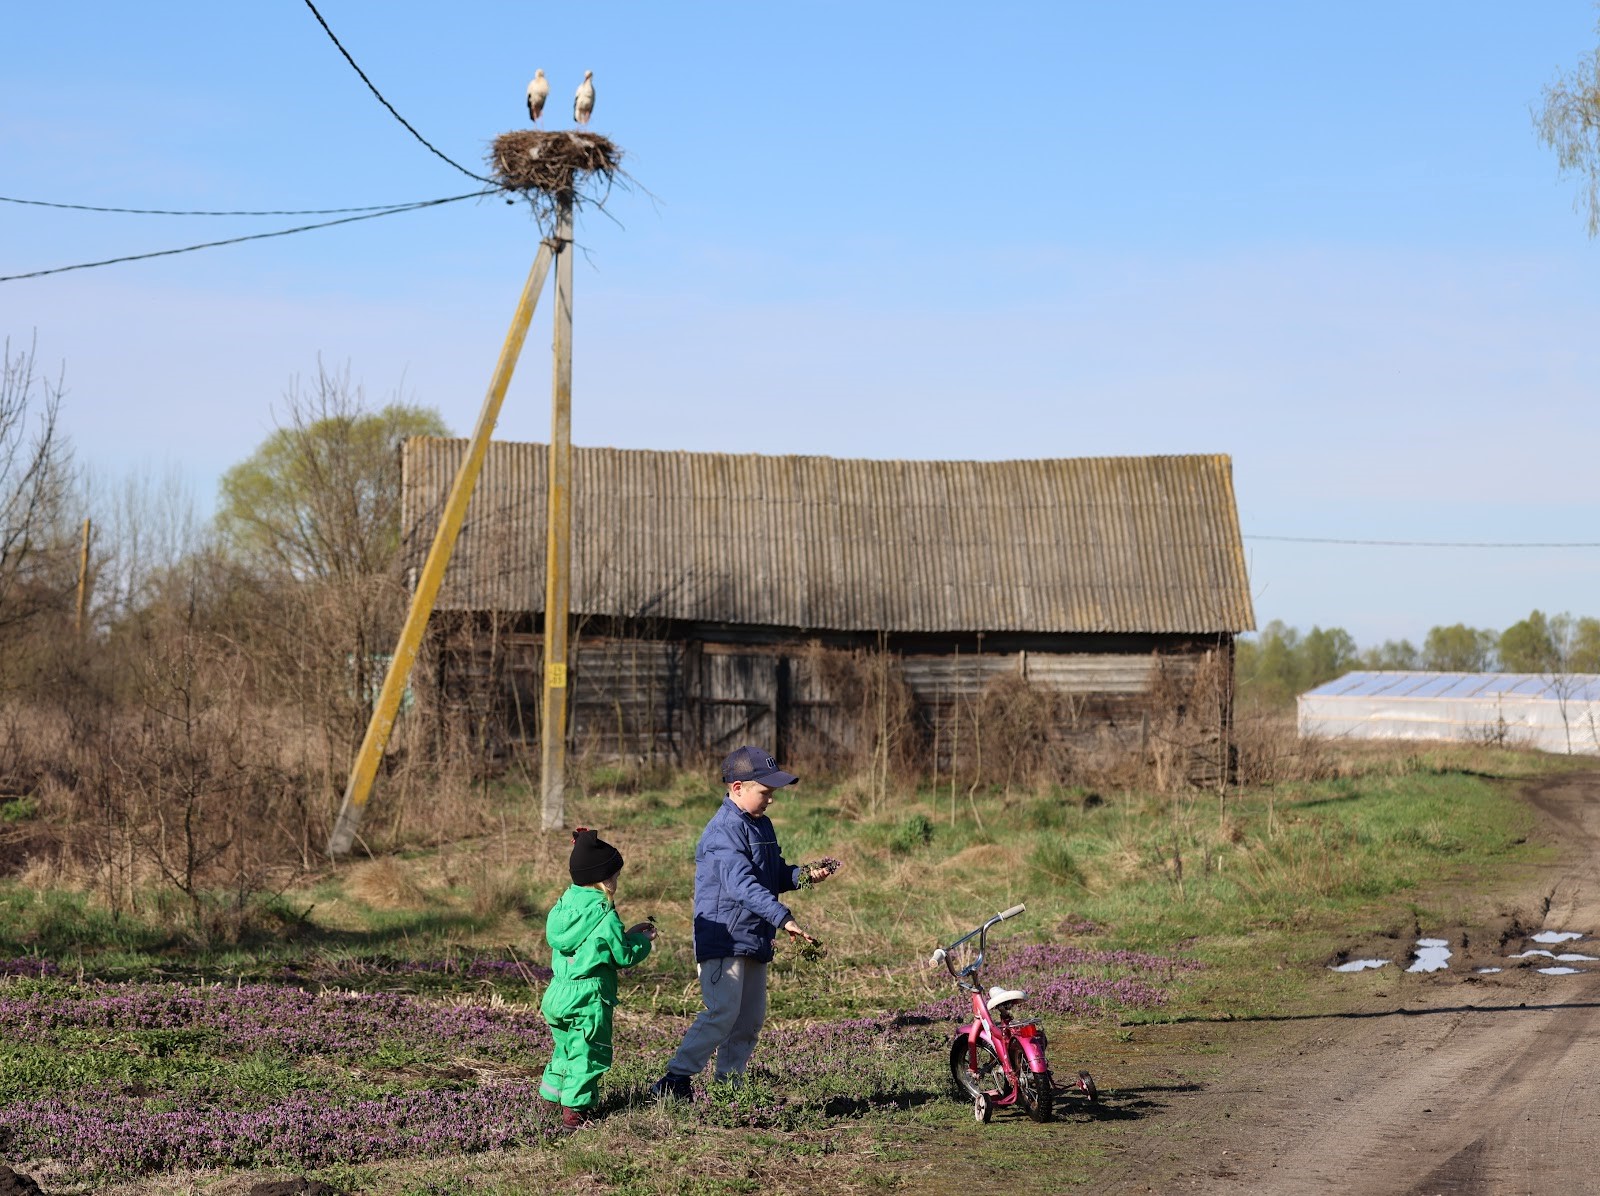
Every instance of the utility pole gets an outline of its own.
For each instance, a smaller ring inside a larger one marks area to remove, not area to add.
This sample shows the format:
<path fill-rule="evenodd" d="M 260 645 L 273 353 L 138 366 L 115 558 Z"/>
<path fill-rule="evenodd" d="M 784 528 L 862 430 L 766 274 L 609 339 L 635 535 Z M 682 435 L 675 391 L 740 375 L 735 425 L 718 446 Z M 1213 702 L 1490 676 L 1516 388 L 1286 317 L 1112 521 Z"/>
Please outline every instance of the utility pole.
<path fill-rule="evenodd" d="M 440 522 L 411 599 L 407 617 L 347 784 L 341 810 L 328 844 L 328 855 L 337 858 L 351 852 L 376 772 L 393 727 L 406 684 L 485 457 L 497 418 L 554 255 L 551 240 L 543 240 L 526 282 L 471 439 L 448 496 Z"/>
<path fill-rule="evenodd" d="M 86 517 L 83 523 L 76 601 L 75 634 L 81 639 L 85 631 L 89 557 L 91 537 L 91 520 Z"/>
<path fill-rule="evenodd" d="M 327 851 L 335 859 L 351 851 L 373 781 L 488 448 L 493 429 L 547 274 L 556 266 L 552 432 L 548 458 L 547 554 L 544 700 L 542 716 L 542 821 L 545 828 L 559 828 L 564 821 L 571 515 L 571 447 L 570 428 L 572 343 L 573 217 L 586 183 L 599 179 L 608 183 L 618 173 L 621 151 L 606 137 L 585 132 L 529 130 L 506 133 L 495 139 L 493 157 L 497 181 L 504 192 L 529 197 L 542 224 L 553 209 L 556 232 L 541 242 L 470 442 L 449 493 L 432 546 L 418 578 L 404 626 L 351 774 Z"/>
<path fill-rule="evenodd" d="M 567 191 L 557 195 L 556 265 L 551 433 L 547 456 L 547 513 L 546 588 L 544 618 L 544 681 L 541 738 L 542 827 L 547 830 L 564 827 L 566 731 L 568 705 L 571 535 L 571 424 L 573 237 L 573 192 Z"/>

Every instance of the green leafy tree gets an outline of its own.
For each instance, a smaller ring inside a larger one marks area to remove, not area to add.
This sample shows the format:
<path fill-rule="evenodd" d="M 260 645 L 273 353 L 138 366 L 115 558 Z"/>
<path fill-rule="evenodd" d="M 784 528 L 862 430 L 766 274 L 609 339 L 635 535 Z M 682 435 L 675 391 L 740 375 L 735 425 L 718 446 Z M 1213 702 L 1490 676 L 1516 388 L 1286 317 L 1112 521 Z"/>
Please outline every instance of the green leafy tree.
<path fill-rule="evenodd" d="M 320 367 L 310 390 L 291 387 L 284 422 L 252 455 L 224 475 L 216 521 L 227 580 L 216 592 L 216 617 L 236 626 L 235 639 L 258 647 L 262 691 L 283 701 L 318 727 L 327 746 L 329 776 L 342 770 L 345 751 L 359 741 L 405 609 L 406 589 L 400 567 L 401 530 L 399 445 L 407 436 L 448 434 L 437 412 L 396 402 L 373 412 L 345 374 L 330 374 Z"/>
<path fill-rule="evenodd" d="M 1569 667 L 1574 673 L 1600 674 L 1600 619 L 1592 617 L 1579 617 L 1573 627 L 1569 656 Z"/>
<path fill-rule="evenodd" d="M 1499 651 L 1501 666 L 1505 671 L 1515 673 L 1545 673 L 1559 670 L 1561 663 L 1561 654 L 1549 619 L 1537 608 L 1526 618 L 1508 627 L 1500 636 Z"/>
<path fill-rule="evenodd" d="M 221 482 L 216 524 L 223 544 L 243 561 L 263 571 L 285 573 L 299 580 L 347 580 L 384 573 L 393 562 L 400 543 L 400 473 L 396 449 L 406 437 L 449 435 L 437 411 L 398 403 L 367 411 L 360 391 L 350 389 L 347 376 L 331 375 L 319 367 L 313 394 L 292 390 L 288 398 L 288 419 L 247 459 L 227 471 Z"/>
<path fill-rule="evenodd" d="M 1496 633 L 1489 630 L 1475 629 L 1459 623 L 1451 626 L 1436 626 L 1430 629 L 1424 641 L 1422 656 L 1423 667 L 1429 671 L 1448 672 L 1483 672 L 1491 668 L 1498 640 Z"/>
<path fill-rule="evenodd" d="M 1600 48 L 1596 48 L 1573 71 L 1545 88 L 1542 107 L 1534 116 L 1539 139 L 1555 152 L 1559 168 L 1564 175 L 1572 174 L 1580 177 L 1580 194 L 1575 206 L 1586 211 L 1588 233 L 1592 237 L 1600 234 Z"/>
<path fill-rule="evenodd" d="M 1337 627 L 1326 629 L 1314 626 L 1303 641 L 1300 674 L 1300 689 L 1308 689 L 1338 677 L 1349 671 L 1359 663 L 1359 652 L 1353 637 L 1345 630 Z"/>
<path fill-rule="evenodd" d="M 1385 641 L 1381 646 L 1366 649 L 1361 655 L 1360 664 L 1364 669 L 1384 671 L 1400 671 L 1415 670 L 1421 667 L 1422 657 L 1417 648 L 1407 639 Z"/>
<path fill-rule="evenodd" d="M 1360 662 L 1356 642 L 1343 628 L 1315 628 L 1304 634 L 1275 619 L 1262 629 L 1255 640 L 1241 639 L 1236 646 L 1236 673 L 1241 693 L 1246 699 L 1273 706 L 1289 705 L 1302 692 L 1348 671 Z"/>

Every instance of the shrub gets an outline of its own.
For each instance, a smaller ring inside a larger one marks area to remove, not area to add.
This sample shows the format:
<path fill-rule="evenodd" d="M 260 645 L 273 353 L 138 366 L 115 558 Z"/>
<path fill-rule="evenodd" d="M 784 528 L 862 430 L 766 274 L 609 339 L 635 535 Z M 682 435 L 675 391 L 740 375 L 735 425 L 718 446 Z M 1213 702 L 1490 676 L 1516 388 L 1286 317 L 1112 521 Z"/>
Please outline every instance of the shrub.
<path fill-rule="evenodd" d="M 891 833 L 888 840 L 888 847 L 893 854 L 904 855 L 931 844 L 934 832 L 934 824 L 925 814 L 917 813 L 900 820 Z"/>

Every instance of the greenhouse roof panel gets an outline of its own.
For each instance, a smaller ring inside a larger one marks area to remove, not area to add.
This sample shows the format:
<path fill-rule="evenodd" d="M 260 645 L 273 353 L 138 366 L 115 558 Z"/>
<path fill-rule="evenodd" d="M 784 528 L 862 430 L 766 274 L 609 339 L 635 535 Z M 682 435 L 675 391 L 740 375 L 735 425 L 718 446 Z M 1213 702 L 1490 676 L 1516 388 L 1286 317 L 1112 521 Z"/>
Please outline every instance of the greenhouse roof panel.
<path fill-rule="evenodd" d="M 1482 698 L 1507 698 L 1556 701 L 1564 699 L 1589 702 L 1600 701 L 1600 675 L 1582 674 L 1450 673 L 1414 671 L 1361 671 L 1350 673 L 1309 690 L 1302 696 L 1324 698 L 1352 698 L 1383 697 L 1387 699 Z"/>

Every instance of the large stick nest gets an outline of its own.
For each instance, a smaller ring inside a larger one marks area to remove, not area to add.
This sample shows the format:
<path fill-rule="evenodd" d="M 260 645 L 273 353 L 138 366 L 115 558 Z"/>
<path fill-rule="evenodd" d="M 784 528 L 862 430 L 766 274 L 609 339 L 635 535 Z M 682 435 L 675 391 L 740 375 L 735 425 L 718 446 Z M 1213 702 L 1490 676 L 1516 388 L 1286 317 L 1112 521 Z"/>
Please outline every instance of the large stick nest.
<path fill-rule="evenodd" d="M 547 215 L 564 196 L 576 204 L 589 202 L 601 207 L 617 177 L 627 178 L 620 169 L 623 151 L 604 135 L 573 130 L 545 131 L 526 129 L 503 133 L 494 140 L 488 160 L 496 179 L 505 190 L 523 194 L 540 217 Z"/>

